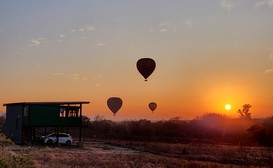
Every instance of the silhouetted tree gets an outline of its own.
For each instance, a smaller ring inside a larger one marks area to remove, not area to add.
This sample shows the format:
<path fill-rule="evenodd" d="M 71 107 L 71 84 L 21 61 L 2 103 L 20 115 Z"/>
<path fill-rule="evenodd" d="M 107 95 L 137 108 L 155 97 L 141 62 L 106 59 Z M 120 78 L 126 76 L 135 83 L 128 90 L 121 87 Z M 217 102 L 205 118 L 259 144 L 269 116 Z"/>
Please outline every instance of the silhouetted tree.
<path fill-rule="evenodd" d="M 86 116 L 83 115 L 82 118 L 82 126 L 87 127 L 89 126 L 90 118 Z"/>
<path fill-rule="evenodd" d="M 179 121 L 177 120 L 181 120 L 181 117 L 178 116 L 170 118 L 171 122 L 173 120 Z"/>
<path fill-rule="evenodd" d="M 190 121 L 189 125 L 191 132 L 188 133 L 193 137 L 196 138 L 211 140 L 221 139 L 222 138 L 225 131 L 226 125 L 226 121 L 228 118 L 224 115 L 216 113 L 208 113 L 198 117 L 194 120 Z"/>
<path fill-rule="evenodd" d="M 266 119 L 261 122 L 260 123 L 251 125 L 251 127 L 247 130 L 251 135 L 252 140 L 257 143 L 264 146 L 273 146 L 273 118 L 268 118 L 270 119 Z"/>
<path fill-rule="evenodd" d="M 240 108 L 237 112 L 240 114 L 240 118 L 245 119 L 251 119 L 251 112 L 250 114 L 249 110 L 252 106 L 249 104 L 245 104 L 244 106 L 243 104 L 243 109 L 241 110 Z"/>
<path fill-rule="evenodd" d="M 5 115 L 1 115 L 0 118 L 0 132 L 3 132 L 4 127 L 6 118 L 5 119 Z"/>

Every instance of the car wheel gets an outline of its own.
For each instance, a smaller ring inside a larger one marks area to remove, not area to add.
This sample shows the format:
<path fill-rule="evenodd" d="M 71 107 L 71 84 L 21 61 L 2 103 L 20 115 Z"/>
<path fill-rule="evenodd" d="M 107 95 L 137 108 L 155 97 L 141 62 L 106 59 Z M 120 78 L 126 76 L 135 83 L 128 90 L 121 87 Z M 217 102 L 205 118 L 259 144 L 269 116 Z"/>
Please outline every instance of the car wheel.
<path fill-rule="evenodd" d="M 69 139 L 67 142 L 66 140 L 66 145 L 69 145 L 67 146 L 71 145 L 71 141 Z"/>
<path fill-rule="evenodd" d="M 53 142 L 50 138 L 47 142 L 47 144 L 53 144 Z"/>

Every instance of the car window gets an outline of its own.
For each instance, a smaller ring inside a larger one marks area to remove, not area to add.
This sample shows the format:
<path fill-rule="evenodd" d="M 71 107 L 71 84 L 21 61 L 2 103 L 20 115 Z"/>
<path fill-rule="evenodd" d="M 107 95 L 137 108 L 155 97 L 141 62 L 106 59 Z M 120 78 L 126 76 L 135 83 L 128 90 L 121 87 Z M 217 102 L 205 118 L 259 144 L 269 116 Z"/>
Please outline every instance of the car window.
<path fill-rule="evenodd" d="M 52 133 L 54 134 L 49 134 L 48 137 L 58 137 L 56 136 L 61 137 L 69 137 L 69 134 L 58 134 Z"/>
<path fill-rule="evenodd" d="M 68 137 L 68 135 L 66 134 L 59 134 L 59 137 Z"/>

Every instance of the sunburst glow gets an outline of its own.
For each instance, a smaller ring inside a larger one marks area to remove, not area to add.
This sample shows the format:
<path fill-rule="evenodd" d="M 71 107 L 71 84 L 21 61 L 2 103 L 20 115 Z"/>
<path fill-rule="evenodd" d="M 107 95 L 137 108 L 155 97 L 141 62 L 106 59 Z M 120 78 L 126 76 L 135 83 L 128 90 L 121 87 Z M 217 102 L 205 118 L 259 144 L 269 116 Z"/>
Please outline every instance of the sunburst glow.
<path fill-rule="evenodd" d="M 226 104 L 225 107 L 226 110 L 230 110 L 231 109 L 231 105 L 230 104 Z"/>

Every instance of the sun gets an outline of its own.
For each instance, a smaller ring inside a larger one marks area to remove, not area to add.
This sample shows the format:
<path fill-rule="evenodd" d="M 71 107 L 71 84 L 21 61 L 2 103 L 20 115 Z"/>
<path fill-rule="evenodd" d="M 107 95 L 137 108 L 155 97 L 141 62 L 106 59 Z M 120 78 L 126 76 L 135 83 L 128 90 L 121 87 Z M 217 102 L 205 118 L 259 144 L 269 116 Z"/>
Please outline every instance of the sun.
<path fill-rule="evenodd" d="M 226 110 L 230 110 L 231 109 L 231 105 L 230 104 L 226 104 L 225 107 Z"/>

